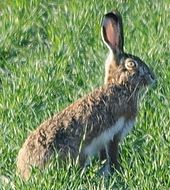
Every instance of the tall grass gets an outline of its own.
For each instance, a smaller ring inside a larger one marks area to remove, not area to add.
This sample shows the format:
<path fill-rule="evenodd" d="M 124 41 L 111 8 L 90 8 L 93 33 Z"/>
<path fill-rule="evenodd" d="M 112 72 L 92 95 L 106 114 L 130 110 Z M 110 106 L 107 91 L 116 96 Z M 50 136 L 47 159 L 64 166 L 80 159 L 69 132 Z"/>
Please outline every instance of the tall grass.
<path fill-rule="evenodd" d="M 169 177 L 170 165 L 170 72 L 169 56 L 170 48 L 170 7 L 169 0 L 160 1 L 134 0 L 129 1 L 121 0 L 89 0 L 85 1 L 71 0 L 36 0 L 24 1 L 20 0 L 12 1 L 6 0 L 0 2 L 0 174 L 9 177 L 15 189 L 58 189 L 82 189 L 80 190 L 91 189 L 95 190 L 104 189 L 142 189 L 146 190 L 150 189 L 167 190 L 170 188 L 170 181 Z M 59 111 L 85 94 L 91 91 L 95 88 L 103 84 L 104 74 L 104 61 L 107 51 L 101 40 L 100 31 L 100 24 L 103 14 L 114 9 L 118 9 L 122 14 L 124 22 L 125 44 L 125 49 L 129 52 L 137 55 L 143 59 L 146 63 L 152 67 L 157 79 L 157 89 L 149 89 L 142 99 L 136 125 L 133 131 L 121 145 L 121 161 L 123 168 L 123 173 L 115 172 L 112 176 L 106 179 L 96 175 L 96 171 L 99 166 L 98 162 L 94 163 L 93 167 L 89 168 L 86 174 L 82 175 L 78 167 L 68 163 L 64 168 L 57 168 L 54 163 L 44 171 L 36 171 L 32 178 L 29 182 L 25 183 L 15 175 L 16 165 L 16 157 L 19 150 L 27 135 L 43 121 L 54 113 Z M 0 189 L 12 189 L 11 184 L 5 186 L 0 181 Z"/>

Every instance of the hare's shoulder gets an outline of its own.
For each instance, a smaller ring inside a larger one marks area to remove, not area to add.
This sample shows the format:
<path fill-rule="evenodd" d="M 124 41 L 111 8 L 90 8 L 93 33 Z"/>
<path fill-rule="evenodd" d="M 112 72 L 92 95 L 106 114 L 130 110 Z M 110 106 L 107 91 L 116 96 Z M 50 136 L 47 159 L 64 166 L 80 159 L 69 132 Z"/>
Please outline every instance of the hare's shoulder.
<path fill-rule="evenodd" d="M 94 90 L 93 92 L 79 99 L 75 102 L 71 104 L 64 109 L 60 112 L 55 114 L 50 118 L 45 121 L 45 122 L 40 125 L 43 126 L 51 126 L 55 123 L 56 125 L 56 121 L 59 124 L 65 121 L 69 121 L 73 118 L 75 119 L 91 113 L 94 108 L 97 108 L 103 105 L 104 105 L 103 108 L 104 110 L 104 106 L 108 106 L 106 104 L 112 103 L 112 105 L 115 104 L 115 105 L 118 104 L 118 100 L 124 101 L 123 100 L 128 98 L 129 94 L 128 90 L 119 86 L 113 85 L 109 85 L 111 86 L 104 86 Z"/>

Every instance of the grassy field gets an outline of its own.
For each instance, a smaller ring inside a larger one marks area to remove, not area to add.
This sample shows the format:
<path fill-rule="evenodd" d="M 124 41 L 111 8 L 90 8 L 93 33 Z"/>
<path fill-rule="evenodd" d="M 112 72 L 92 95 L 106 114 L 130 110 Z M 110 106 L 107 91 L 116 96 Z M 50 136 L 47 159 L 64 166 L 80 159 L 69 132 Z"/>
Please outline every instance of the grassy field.
<path fill-rule="evenodd" d="M 129 190 L 166 190 L 170 189 L 170 72 L 170 22 L 170 5 L 169 0 L 162 1 L 158 0 L 146 1 L 148 0 L 113 0 L 89 0 L 85 1 L 73 0 L 34 0 L 26 1 L 18 0 L 14 1 L 6 0 L 0 2 L 0 175 L 5 175 L 11 180 L 14 186 L 13 189 L 20 190 L 54 189 L 59 190 L 110 190 L 108 189 Z M 120 147 L 121 155 L 121 163 L 124 169 L 122 173 L 115 172 L 113 175 L 106 179 L 96 175 L 96 171 L 99 166 L 98 162 L 94 163 L 93 167 L 89 168 L 86 174 L 80 176 L 81 172 L 78 167 L 68 163 L 64 168 L 58 168 L 55 164 L 51 164 L 49 168 L 42 172 L 40 171 L 35 173 L 29 182 L 25 183 L 15 175 L 16 165 L 16 157 L 19 150 L 27 135 L 43 121 L 54 113 L 61 110 L 75 100 L 103 84 L 104 76 L 104 61 L 108 51 L 101 41 L 100 30 L 100 25 L 103 14 L 116 8 L 121 12 L 124 20 L 125 44 L 125 49 L 129 52 L 137 55 L 153 68 L 158 82 L 156 88 L 147 90 L 140 103 L 140 109 L 136 125 L 133 131 L 124 141 Z M 12 189 L 11 183 L 6 186 L 0 182 L 0 189 Z"/>

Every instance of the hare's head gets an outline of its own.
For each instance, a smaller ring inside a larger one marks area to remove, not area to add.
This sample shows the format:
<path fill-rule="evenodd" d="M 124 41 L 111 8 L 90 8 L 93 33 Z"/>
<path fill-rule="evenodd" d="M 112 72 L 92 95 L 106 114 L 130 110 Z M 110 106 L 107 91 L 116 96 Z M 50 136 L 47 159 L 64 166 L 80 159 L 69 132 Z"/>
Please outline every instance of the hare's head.
<path fill-rule="evenodd" d="M 106 70 L 105 83 L 108 84 L 114 83 L 115 84 L 128 84 L 132 87 L 134 87 L 139 86 L 137 87 L 148 85 L 153 83 L 155 79 L 154 80 L 154 76 L 152 72 L 146 64 L 139 58 L 138 57 L 124 52 L 123 48 L 124 46 L 123 25 L 121 16 L 119 12 L 111 12 L 104 15 L 102 22 L 102 37 L 105 44 L 106 44 L 110 51 L 110 53 L 107 60 L 106 61 Z"/>

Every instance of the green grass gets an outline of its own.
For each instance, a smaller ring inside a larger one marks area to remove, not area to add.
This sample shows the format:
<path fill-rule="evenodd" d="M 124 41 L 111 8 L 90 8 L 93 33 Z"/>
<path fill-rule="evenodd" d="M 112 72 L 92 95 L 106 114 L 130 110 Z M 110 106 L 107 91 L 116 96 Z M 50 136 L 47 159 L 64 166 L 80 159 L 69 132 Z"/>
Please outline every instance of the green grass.
<path fill-rule="evenodd" d="M 0 2 L 0 174 L 9 177 L 17 190 L 36 189 L 53 189 L 84 190 L 88 189 L 93 190 L 109 189 L 148 190 L 156 189 L 166 190 L 170 189 L 170 132 L 169 128 L 170 124 L 170 66 L 169 62 L 170 58 L 170 27 L 169 23 L 170 17 L 170 7 L 169 0 L 162 1 L 158 0 L 151 1 L 143 0 L 122 1 L 118 0 L 89 0 L 85 1 L 73 0 L 48 0 L 44 1 L 36 0 L 25 1 L 19 0 L 14 1 L 6 0 Z M 133 131 L 124 141 L 121 146 L 121 162 L 124 169 L 123 173 L 114 173 L 110 178 L 105 179 L 96 175 L 96 171 L 99 166 L 98 162 L 86 172 L 88 173 L 81 176 L 81 172 L 78 167 L 70 164 L 62 168 L 54 167 L 55 164 L 43 171 L 36 172 L 28 183 L 25 183 L 15 175 L 16 165 L 16 157 L 19 150 L 28 134 L 42 122 L 52 114 L 61 110 L 75 100 L 99 86 L 103 84 L 104 74 L 104 60 L 108 51 L 101 41 L 100 30 L 100 23 L 103 14 L 116 8 L 122 13 L 124 23 L 125 41 L 125 49 L 129 52 L 137 55 L 153 68 L 158 82 L 156 89 L 150 89 L 142 99 L 136 125 Z M 0 189 L 11 189 L 11 185 L 5 186 L 0 183 Z"/>

